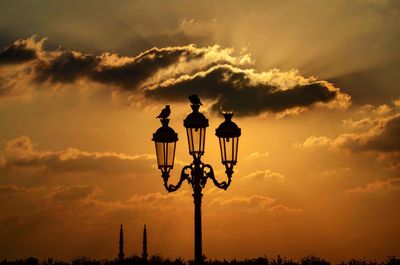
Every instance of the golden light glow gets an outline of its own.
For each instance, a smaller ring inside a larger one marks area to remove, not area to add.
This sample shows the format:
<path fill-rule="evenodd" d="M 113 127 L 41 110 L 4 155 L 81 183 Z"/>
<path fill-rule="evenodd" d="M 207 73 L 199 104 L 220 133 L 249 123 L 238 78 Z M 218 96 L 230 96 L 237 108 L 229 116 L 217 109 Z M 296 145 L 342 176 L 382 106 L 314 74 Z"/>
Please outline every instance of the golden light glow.
<path fill-rule="evenodd" d="M 187 95 L 198 93 L 204 105 L 200 109 L 209 119 L 205 140 L 204 162 L 212 164 L 218 180 L 225 180 L 225 171 L 215 130 L 223 120 L 218 110 L 235 111 L 234 119 L 243 131 L 239 141 L 238 160 L 230 188 L 225 192 L 207 185 L 203 198 L 203 249 L 206 256 L 213 259 L 247 258 L 265 255 L 298 258 L 313 254 L 337 262 L 352 258 L 382 259 L 391 255 L 400 255 L 398 246 L 400 211 L 400 153 L 399 134 L 400 114 L 398 48 L 400 13 L 395 1 L 318 2 L 302 1 L 238 1 L 198 2 L 174 2 L 161 9 L 161 4 L 117 1 L 96 3 L 94 8 L 88 3 L 44 1 L 43 6 L 33 2 L 24 3 L 24 11 L 19 1 L 0 2 L 0 46 L 0 243 L 0 258 L 13 259 L 30 256 L 68 259 L 77 256 L 115 258 L 119 225 L 124 223 L 126 256 L 139 253 L 143 223 L 147 224 L 150 255 L 157 253 L 167 257 L 193 258 L 193 192 L 187 185 L 171 195 L 166 192 L 158 169 L 152 135 L 160 125 L 155 117 L 166 104 L 171 104 L 170 126 L 179 134 L 171 182 L 177 182 L 182 167 L 191 161 L 183 120 L 191 110 Z M 62 8 L 61 16 L 53 16 L 56 8 Z"/>

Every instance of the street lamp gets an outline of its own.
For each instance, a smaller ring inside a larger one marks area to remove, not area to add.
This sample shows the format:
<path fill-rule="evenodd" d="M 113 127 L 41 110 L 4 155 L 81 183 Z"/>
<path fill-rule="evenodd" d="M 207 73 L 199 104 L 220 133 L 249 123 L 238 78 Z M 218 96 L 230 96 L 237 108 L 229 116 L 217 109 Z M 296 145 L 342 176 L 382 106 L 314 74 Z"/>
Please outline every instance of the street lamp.
<path fill-rule="evenodd" d="M 166 119 L 161 119 L 162 126 L 154 133 L 152 141 L 155 141 L 158 167 L 162 172 L 163 176 L 170 173 L 168 172 L 173 168 L 175 153 L 176 143 L 178 140 L 178 135 L 173 129 L 168 126 L 170 120 L 165 118 Z"/>
<path fill-rule="evenodd" d="M 203 260 L 202 249 L 202 236 L 201 213 L 202 190 L 205 186 L 208 179 L 211 179 L 218 188 L 226 190 L 229 187 L 233 173 L 233 166 L 237 164 L 238 148 L 238 142 L 241 134 L 241 130 L 232 120 L 233 113 L 224 113 L 225 120 L 216 130 L 216 135 L 219 139 L 219 143 L 222 163 L 226 168 L 227 181 L 219 182 L 215 177 L 213 169 L 210 164 L 204 164 L 201 160 L 201 156 L 204 154 L 206 129 L 209 125 L 208 120 L 199 110 L 201 104 L 199 100 L 191 103 L 192 112 L 188 115 L 184 121 L 184 125 L 187 134 L 189 153 L 193 158 L 193 162 L 189 165 L 183 167 L 179 181 L 176 185 L 169 184 L 170 170 L 173 168 L 176 142 L 179 140 L 177 134 L 173 129 L 168 126 L 169 122 L 168 118 L 170 111 L 168 106 L 168 114 L 164 115 L 159 115 L 162 126 L 153 135 L 152 139 L 155 143 L 158 167 L 161 171 L 165 189 L 169 192 L 173 192 L 179 189 L 182 184 L 185 180 L 190 184 L 193 190 L 194 206 L 195 240 L 194 244 L 195 260 L 195 264 L 201 264 Z"/>

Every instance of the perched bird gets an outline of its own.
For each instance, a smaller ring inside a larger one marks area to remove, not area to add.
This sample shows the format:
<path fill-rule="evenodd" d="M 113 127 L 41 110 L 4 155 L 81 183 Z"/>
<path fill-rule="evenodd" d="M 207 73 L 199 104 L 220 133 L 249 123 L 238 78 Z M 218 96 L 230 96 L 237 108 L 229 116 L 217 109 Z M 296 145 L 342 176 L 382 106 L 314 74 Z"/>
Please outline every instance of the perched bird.
<path fill-rule="evenodd" d="M 202 105 L 202 104 L 198 96 L 194 94 L 195 95 L 191 95 L 188 97 L 190 101 L 193 105 Z"/>
<path fill-rule="evenodd" d="M 165 106 L 165 107 L 156 118 L 164 119 L 168 118 L 171 112 L 170 106 L 168 105 Z"/>

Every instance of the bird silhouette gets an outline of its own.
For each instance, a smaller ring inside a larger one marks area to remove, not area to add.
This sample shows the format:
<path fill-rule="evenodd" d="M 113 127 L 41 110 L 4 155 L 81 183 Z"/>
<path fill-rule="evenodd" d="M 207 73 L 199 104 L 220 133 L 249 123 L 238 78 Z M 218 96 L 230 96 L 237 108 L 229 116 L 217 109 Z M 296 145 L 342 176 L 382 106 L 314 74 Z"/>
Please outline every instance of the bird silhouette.
<path fill-rule="evenodd" d="M 156 118 L 164 119 L 168 118 L 171 112 L 170 106 L 168 105 L 165 106 L 165 107 Z"/>
<path fill-rule="evenodd" d="M 191 95 L 188 97 L 190 101 L 193 105 L 202 105 L 202 104 L 198 96 L 194 94 L 195 95 Z"/>

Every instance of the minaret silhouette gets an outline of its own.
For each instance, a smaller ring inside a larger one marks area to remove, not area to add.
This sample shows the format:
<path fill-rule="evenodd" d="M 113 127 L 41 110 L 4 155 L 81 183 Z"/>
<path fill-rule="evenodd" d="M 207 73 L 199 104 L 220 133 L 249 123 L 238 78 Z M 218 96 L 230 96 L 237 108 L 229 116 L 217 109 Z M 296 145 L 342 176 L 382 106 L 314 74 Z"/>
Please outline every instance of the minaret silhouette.
<path fill-rule="evenodd" d="M 147 261 L 148 256 L 147 249 L 147 233 L 146 224 L 144 225 L 143 236 L 143 248 L 142 257 L 144 261 Z"/>
<path fill-rule="evenodd" d="M 125 255 L 124 253 L 124 249 L 123 232 L 123 227 L 121 223 L 120 229 L 119 246 L 119 250 L 118 257 L 121 261 L 123 259 Z"/>

